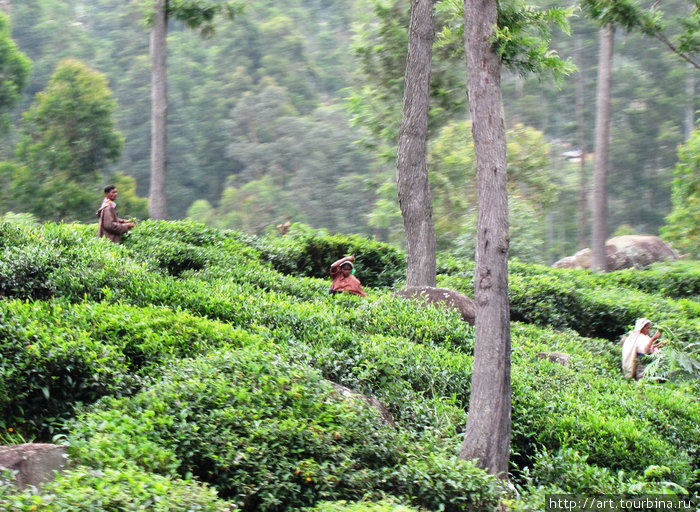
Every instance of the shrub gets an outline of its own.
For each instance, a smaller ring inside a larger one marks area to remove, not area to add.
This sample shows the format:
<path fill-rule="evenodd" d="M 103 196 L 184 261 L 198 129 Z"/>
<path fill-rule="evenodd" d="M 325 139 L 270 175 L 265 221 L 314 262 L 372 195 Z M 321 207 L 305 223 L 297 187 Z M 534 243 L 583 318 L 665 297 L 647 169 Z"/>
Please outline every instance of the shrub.
<path fill-rule="evenodd" d="M 81 466 L 60 473 L 54 481 L 43 485 L 40 489 L 34 488 L 19 492 L 0 487 L 0 508 L 17 512 L 55 512 L 78 511 L 103 512 L 134 512 L 147 510 L 151 512 L 233 512 L 233 505 L 217 497 L 216 492 L 208 487 L 193 481 L 187 481 L 143 472 L 134 467 L 126 467 L 116 470 L 108 468 L 97 470 Z"/>
<path fill-rule="evenodd" d="M 673 480 L 685 486 L 690 481 L 693 468 L 692 460 L 683 449 L 666 437 L 666 433 L 656 427 L 656 418 L 662 417 L 646 404 L 644 397 L 635 392 L 635 384 L 621 379 L 597 378 L 584 368 L 578 370 L 542 360 L 536 360 L 526 366 L 518 365 L 514 368 L 513 421 L 512 450 L 516 467 L 529 466 L 538 448 L 543 446 L 552 451 L 562 448 L 571 448 L 585 454 L 591 464 L 615 471 L 623 470 L 640 475 L 650 465 L 665 465 L 671 468 Z"/>
<path fill-rule="evenodd" d="M 263 345 L 267 342 L 258 336 L 222 323 L 163 308 L 87 303 L 82 304 L 29 302 L 0 301 L 0 411 L 7 427 L 22 428 L 28 435 L 45 439 L 61 418 L 68 417 L 77 403 L 91 403 L 101 396 L 132 392 L 141 380 L 138 376 L 156 376 L 166 362 L 173 359 L 199 355 L 216 348 L 234 348 L 246 345 Z"/>
<path fill-rule="evenodd" d="M 79 402 L 91 402 L 104 395 L 119 392 L 127 392 L 137 384 L 128 373 L 124 357 L 115 347 L 103 344 L 91 338 L 83 330 L 62 328 L 60 319 L 63 310 L 40 304 L 26 304 L 4 301 L 0 301 L 0 416 L 8 427 L 29 432 L 43 439 L 53 432 L 55 425 L 70 415 Z"/>
<path fill-rule="evenodd" d="M 309 512 L 418 512 L 417 509 L 412 509 L 393 500 L 386 499 L 378 502 L 364 501 L 355 502 L 339 501 L 329 501 L 317 503 Z"/>
<path fill-rule="evenodd" d="M 404 277 L 406 265 L 404 255 L 390 245 L 356 235 L 330 235 L 325 231 L 312 229 L 295 223 L 288 234 L 282 237 L 271 235 L 254 243 L 262 251 L 264 259 L 270 262 L 275 269 L 285 274 L 321 278 L 328 278 L 330 264 L 344 256 L 352 254 L 356 256 L 357 275 L 366 287 L 392 286 Z"/>
<path fill-rule="evenodd" d="M 455 464 L 452 457 L 422 454 L 421 447 L 413 446 L 406 435 L 380 423 L 376 412 L 342 398 L 314 370 L 256 350 L 226 353 L 181 364 L 148 389 L 131 398 L 105 400 L 94 412 L 81 417 L 73 428 L 69 440 L 73 456 L 82 463 L 97 467 L 114 468 L 135 460 L 144 470 L 172 474 L 176 464 L 179 475 L 189 473 L 215 486 L 223 496 L 245 510 L 281 510 L 313 505 L 320 500 L 360 499 L 367 493 L 405 494 L 418 504 L 444 503 L 448 510 L 472 510 L 475 503 L 494 502 L 493 479 L 469 463 Z M 426 492 L 420 496 L 412 494 L 418 474 L 423 475 Z M 427 490 L 428 482 L 432 482 L 434 491 Z"/>

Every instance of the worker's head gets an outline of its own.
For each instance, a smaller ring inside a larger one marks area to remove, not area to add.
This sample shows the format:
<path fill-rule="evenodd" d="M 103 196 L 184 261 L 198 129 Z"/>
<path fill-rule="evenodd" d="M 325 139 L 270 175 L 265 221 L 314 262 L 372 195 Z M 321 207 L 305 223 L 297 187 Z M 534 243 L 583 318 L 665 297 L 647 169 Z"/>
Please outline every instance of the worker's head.
<path fill-rule="evenodd" d="M 640 318 L 636 321 L 634 330 L 635 332 L 639 332 L 647 335 L 651 327 L 652 323 L 649 319 L 644 318 Z"/>
<path fill-rule="evenodd" d="M 113 185 L 109 185 L 104 188 L 105 197 L 111 200 L 114 200 L 117 196 L 117 187 Z"/>
<path fill-rule="evenodd" d="M 342 273 L 344 277 L 346 277 L 352 274 L 354 274 L 354 266 L 351 262 L 347 261 L 340 265 L 340 270 Z"/>

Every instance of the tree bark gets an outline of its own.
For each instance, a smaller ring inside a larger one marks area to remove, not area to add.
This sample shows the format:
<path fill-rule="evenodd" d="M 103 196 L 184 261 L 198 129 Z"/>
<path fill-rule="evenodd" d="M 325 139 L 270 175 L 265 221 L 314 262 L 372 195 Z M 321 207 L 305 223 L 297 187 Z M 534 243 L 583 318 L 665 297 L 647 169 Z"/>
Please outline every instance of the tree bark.
<path fill-rule="evenodd" d="M 576 49 L 577 67 L 580 69 L 576 75 L 576 99 L 577 121 L 578 126 L 577 133 L 579 150 L 581 154 L 579 166 L 579 195 L 578 250 L 588 247 L 587 239 L 588 209 L 587 201 L 588 195 L 588 182 L 586 174 L 586 156 L 587 150 L 585 136 L 585 83 L 583 73 L 584 66 L 583 61 L 582 36 L 576 37 Z"/>
<path fill-rule="evenodd" d="M 511 431 L 511 382 L 510 378 L 511 352 L 508 293 L 508 268 L 509 234 L 505 128 L 500 83 L 501 63 L 490 42 L 497 22 L 497 0 L 465 0 L 465 44 L 467 63 L 468 95 L 477 167 L 478 207 L 477 246 L 474 284 L 476 308 L 476 337 L 468 420 L 460 457 L 464 459 L 477 459 L 477 464 L 492 473 L 503 477 L 507 477 Z"/>
<path fill-rule="evenodd" d="M 152 219 L 167 219 L 167 207 L 165 191 L 166 185 L 166 157 L 167 135 L 167 0 L 154 0 L 154 12 L 150 43 L 151 61 L 151 117 L 151 168 L 149 202 L 149 214 Z"/>
<path fill-rule="evenodd" d="M 607 179 L 609 152 L 610 126 L 611 108 L 611 76 L 615 27 L 611 25 L 606 25 L 600 28 L 599 37 L 600 42 L 597 93 L 595 139 L 595 159 L 593 189 L 593 205 L 592 268 L 601 271 L 606 271 L 606 257 L 605 244 L 607 236 Z"/>
<path fill-rule="evenodd" d="M 687 142 L 690 138 L 695 126 L 695 114 L 697 110 L 695 104 L 695 69 L 689 64 L 685 67 L 687 68 L 686 81 L 686 99 L 684 130 L 684 142 Z"/>
<path fill-rule="evenodd" d="M 399 136 L 397 160 L 397 186 L 400 206 L 404 222 L 407 241 L 407 286 L 436 286 L 436 248 L 432 201 L 426 160 L 432 50 L 434 38 L 433 0 L 412 0 L 407 61 L 405 75 L 405 87 L 402 119 Z"/>

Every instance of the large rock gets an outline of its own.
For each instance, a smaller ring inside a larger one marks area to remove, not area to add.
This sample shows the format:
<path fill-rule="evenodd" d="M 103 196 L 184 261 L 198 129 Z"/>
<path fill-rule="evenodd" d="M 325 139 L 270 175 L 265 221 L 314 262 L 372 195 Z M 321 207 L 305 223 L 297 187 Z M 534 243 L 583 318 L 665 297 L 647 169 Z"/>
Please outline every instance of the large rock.
<path fill-rule="evenodd" d="M 27 443 L 18 445 L 6 446 L 0 446 L 0 466 L 17 472 L 15 483 L 18 487 L 35 486 L 47 481 L 53 480 L 56 471 L 61 471 L 67 464 L 67 453 L 65 447 L 59 445 Z"/>
<path fill-rule="evenodd" d="M 608 272 L 628 268 L 644 268 L 656 262 L 667 260 L 676 260 L 680 257 L 675 250 L 658 237 L 649 235 L 627 235 L 611 238 L 606 243 L 606 265 Z M 556 262 L 552 266 L 558 268 L 577 268 L 590 269 L 592 265 L 592 251 L 589 247 L 576 253 L 572 256 L 566 257 Z"/>
<path fill-rule="evenodd" d="M 539 352 L 536 356 L 541 359 L 547 359 L 552 362 L 567 366 L 571 366 L 571 358 L 568 353 L 554 352 Z"/>
<path fill-rule="evenodd" d="M 394 295 L 417 300 L 427 305 L 438 306 L 444 306 L 458 310 L 464 321 L 474 326 L 475 321 L 475 304 L 470 298 L 452 289 L 426 286 L 427 287 L 408 287 L 394 293 Z"/>

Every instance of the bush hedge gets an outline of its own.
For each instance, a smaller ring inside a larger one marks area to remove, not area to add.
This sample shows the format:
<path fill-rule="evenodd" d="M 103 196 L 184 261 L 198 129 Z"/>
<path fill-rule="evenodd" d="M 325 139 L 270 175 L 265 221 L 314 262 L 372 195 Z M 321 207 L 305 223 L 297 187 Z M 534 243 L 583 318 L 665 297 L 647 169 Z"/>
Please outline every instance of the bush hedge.
<path fill-rule="evenodd" d="M 19 492 L 8 484 L 2 485 L 2 475 L 0 475 L 0 506 L 2 510 L 17 512 L 59 512 L 78 511 L 101 512 L 140 512 L 146 510 L 150 512 L 231 512 L 236 509 L 232 504 L 219 498 L 214 490 L 195 481 L 172 478 L 150 473 L 146 473 L 134 467 L 126 466 L 116 470 L 109 468 L 98 470 L 79 465 L 58 475 L 55 481 L 42 485 L 40 489 L 32 488 Z"/>
<path fill-rule="evenodd" d="M 355 266 L 357 270 L 357 276 L 366 287 L 391 287 L 405 278 L 405 256 L 392 246 L 357 235 L 331 235 L 323 230 L 317 230 L 298 224 L 294 224 L 287 235 L 283 236 L 270 235 L 255 242 L 254 246 L 262 252 L 264 260 L 270 262 L 273 268 L 284 274 L 328 279 L 330 264 L 347 255 L 356 255 Z"/>
<path fill-rule="evenodd" d="M 524 490 L 519 498 L 504 493 L 479 471 L 454 459 L 464 433 L 469 400 L 474 332 L 454 311 L 425 308 L 375 288 L 367 299 L 349 295 L 327 295 L 327 262 L 305 271 L 301 263 L 327 251 L 355 252 L 360 261 L 362 243 L 372 247 L 376 242 L 307 232 L 261 240 L 188 222 L 144 222 L 119 245 L 95 238 L 95 226 L 0 224 L 0 413 L 5 427 L 44 441 L 60 430 L 70 441 L 79 464 L 76 488 L 87 489 L 94 471 L 131 474 L 137 488 L 115 486 L 113 492 L 140 495 L 140 479 L 163 478 L 162 487 L 194 485 L 193 478 L 214 484 L 224 497 L 211 505 L 285 510 L 346 501 L 351 508 L 390 496 L 389 503 L 438 510 L 472 510 L 499 497 L 515 510 L 531 510 L 544 489 L 576 489 L 576 477 L 601 485 L 579 483 L 578 487 L 616 492 L 665 484 L 697 489 L 699 462 L 697 382 L 625 382 L 619 369 L 619 338 L 640 315 L 665 324 L 686 343 L 697 338 L 699 305 L 691 296 L 680 298 L 682 277 L 664 278 L 663 267 L 651 269 L 658 277 L 611 276 L 515 263 L 511 265 L 511 299 L 513 353 L 513 481 Z M 377 426 L 376 417 L 336 399 L 326 379 L 381 400 L 395 418 L 397 430 Z M 473 264 L 442 263 L 441 283 L 471 295 Z M 393 264 L 391 253 L 380 246 L 368 248 L 377 276 Z M 572 363 L 567 368 L 535 357 L 538 351 L 568 352 Z M 56 487 L 55 496 L 71 499 L 68 487 Z M 78 410 L 84 411 L 77 423 L 62 423 Z M 460 491 L 473 483 L 477 489 L 466 497 Z M 692 281 L 693 264 L 684 271 Z"/>
<path fill-rule="evenodd" d="M 216 487 L 222 496 L 244 510 L 276 510 L 312 506 L 320 500 L 361 499 L 368 494 L 397 494 L 416 504 L 450 511 L 491 509 L 498 500 L 494 479 L 467 462 L 457 463 L 450 457 L 426 454 L 411 446 L 410 436 L 380 422 L 377 412 L 343 398 L 314 370 L 262 351 L 247 350 L 227 352 L 183 363 L 175 367 L 151 387 L 130 398 L 103 400 L 91 413 L 81 416 L 73 426 L 68 440 L 72 456 L 82 463 L 97 468 L 118 468 L 135 462 L 143 470 L 168 475 L 188 473 Z"/>

